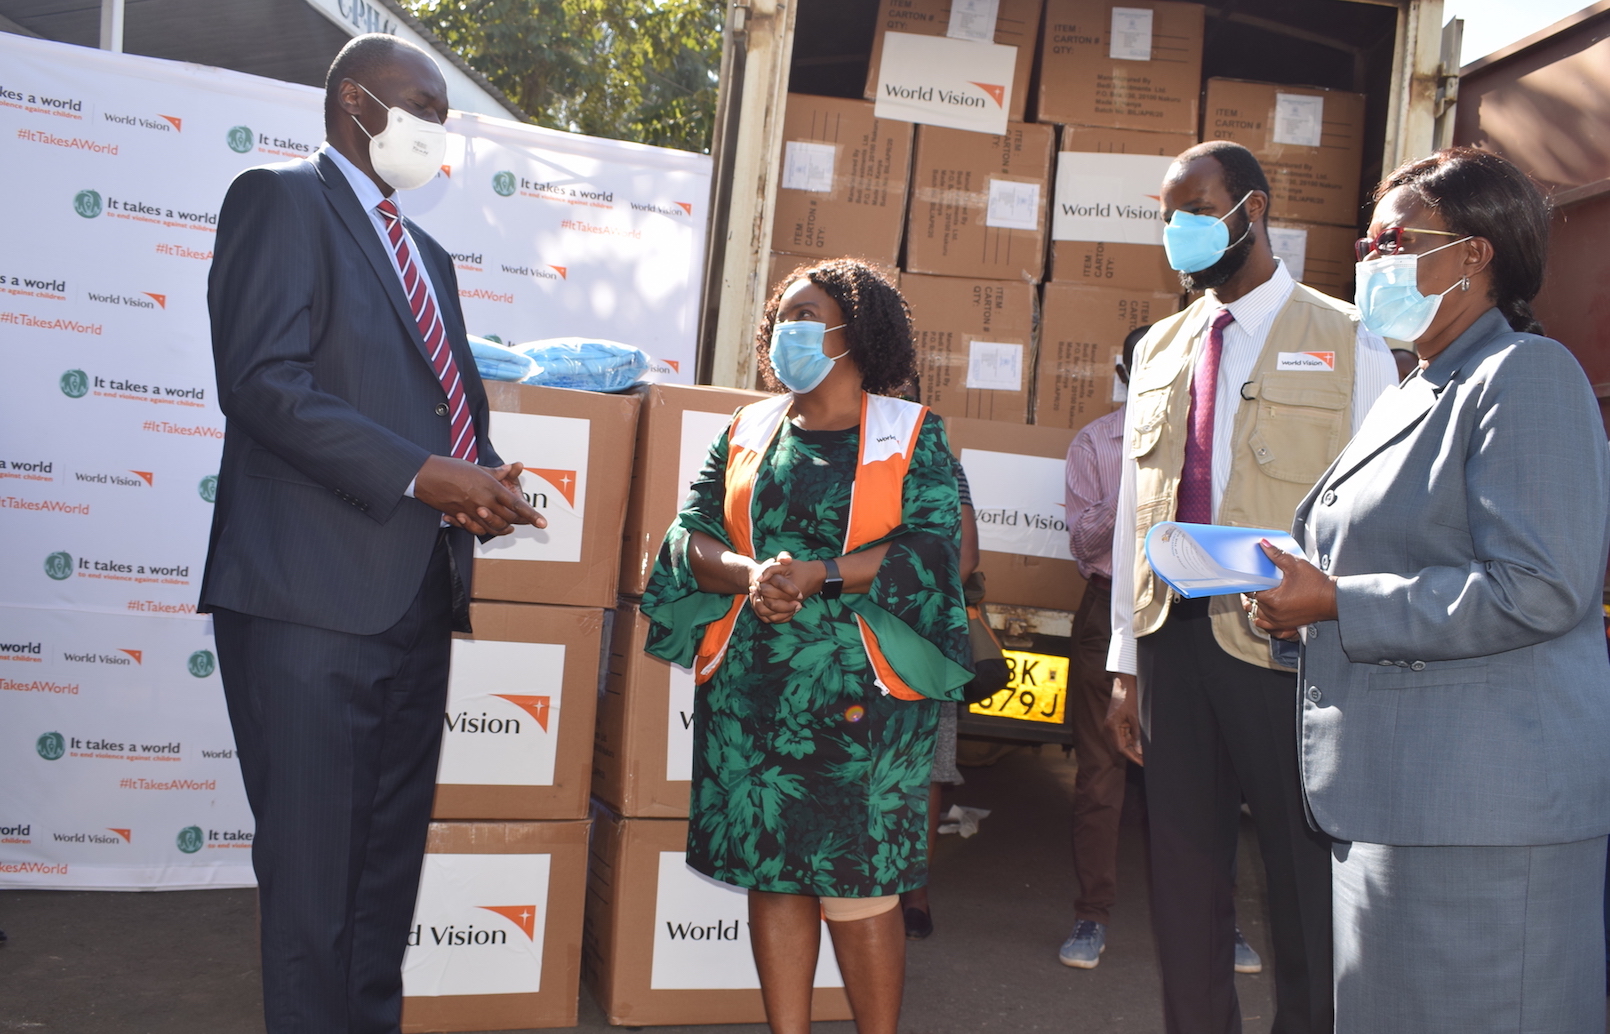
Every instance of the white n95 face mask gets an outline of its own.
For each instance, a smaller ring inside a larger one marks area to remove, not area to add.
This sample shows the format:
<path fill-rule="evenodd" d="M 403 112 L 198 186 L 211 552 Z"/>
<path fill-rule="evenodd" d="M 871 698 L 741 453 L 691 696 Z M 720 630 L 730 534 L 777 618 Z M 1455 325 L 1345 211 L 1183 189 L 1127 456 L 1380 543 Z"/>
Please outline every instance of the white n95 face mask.
<path fill-rule="evenodd" d="M 443 125 L 417 117 L 395 106 L 387 108 L 387 127 L 378 134 L 371 134 L 355 116 L 350 116 L 370 140 L 370 159 L 376 174 L 389 185 L 398 190 L 413 190 L 431 181 L 439 170 L 446 153 L 446 130 Z M 360 88 L 378 103 L 383 102 L 360 83 Z"/>

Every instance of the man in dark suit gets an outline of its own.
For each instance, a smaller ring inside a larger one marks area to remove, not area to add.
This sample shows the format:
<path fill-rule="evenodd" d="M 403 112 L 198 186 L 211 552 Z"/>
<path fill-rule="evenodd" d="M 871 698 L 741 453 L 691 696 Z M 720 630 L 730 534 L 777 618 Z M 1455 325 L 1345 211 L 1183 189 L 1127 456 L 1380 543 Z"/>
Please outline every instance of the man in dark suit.
<path fill-rule="evenodd" d="M 326 143 L 312 158 L 247 170 L 234 181 L 221 208 L 209 298 L 220 405 L 228 420 L 201 609 L 212 614 L 225 691 L 256 831 L 252 860 L 259 883 L 265 1012 L 269 1033 L 391 1034 L 399 1030 L 402 958 L 422 863 L 445 707 L 451 631 L 467 631 L 473 535 L 507 534 L 514 524 L 545 524 L 518 492 L 519 464 L 502 464 L 487 436 L 487 400 L 466 340 L 453 264 L 440 245 L 401 215 L 393 191 L 428 180 L 448 109 L 443 78 L 427 54 L 390 36 L 356 37 L 337 57 L 326 78 Z"/>

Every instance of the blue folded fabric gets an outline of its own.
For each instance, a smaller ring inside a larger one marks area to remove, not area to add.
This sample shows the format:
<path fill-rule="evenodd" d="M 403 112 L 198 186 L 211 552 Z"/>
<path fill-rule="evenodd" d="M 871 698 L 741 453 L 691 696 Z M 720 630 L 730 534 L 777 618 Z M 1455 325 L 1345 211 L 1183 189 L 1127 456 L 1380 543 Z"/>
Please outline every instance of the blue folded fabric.
<path fill-rule="evenodd" d="M 522 381 L 532 373 L 534 363 L 531 358 L 519 351 L 475 335 L 467 335 L 478 371 L 483 379 L 516 382 Z"/>
<path fill-rule="evenodd" d="M 533 362 L 534 366 L 522 383 L 606 392 L 623 391 L 642 381 L 649 368 L 649 356 L 637 347 L 613 341 L 583 337 L 558 337 L 522 343 L 515 347 Z"/>

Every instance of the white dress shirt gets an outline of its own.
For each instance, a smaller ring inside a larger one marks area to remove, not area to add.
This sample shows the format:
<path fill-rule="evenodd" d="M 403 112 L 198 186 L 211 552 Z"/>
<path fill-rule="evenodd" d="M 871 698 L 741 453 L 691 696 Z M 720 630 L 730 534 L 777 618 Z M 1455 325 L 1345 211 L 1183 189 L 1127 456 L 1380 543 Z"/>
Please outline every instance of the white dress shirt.
<path fill-rule="evenodd" d="M 375 229 L 385 252 L 391 259 L 392 265 L 407 295 L 407 289 L 398 257 L 392 246 L 385 219 L 376 208 L 385 198 L 379 187 L 347 158 L 326 142 L 318 151 L 333 161 L 352 189 Z M 402 224 L 402 230 L 417 271 L 437 312 L 442 311 L 428 271 L 423 261 L 419 247 L 407 230 L 406 224 Z M 417 476 L 409 482 L 404 492 L 405 497 L 414 498 Z M 400 210 L 395 191 L 392 200 Z M 442 526 L 449 526 L 445 519 Z"/>
<path fill-rule="evenodd" d="M 1201 326 L 1206 328 L 1221 309 L 1228 309 L 1235 318 L 1225 329 L 1216 394 L 1212 464 L 1212 504 L 1215 520 L 1230 476 L 1233 459 L 1233 428 L 1241 402 L 1240 389 L 1250 379 L 1275 318 L 1288 299 L 1296 283 L 1280 259 L 1271 278 L 1234 302 L 1207 307 L 1201 316 Z M 1134 627 L 1134 570 L 1136 547 L 1136 462 L 1126 451 L 1122 469 L 1113 539 L 1112 635 L 1107 664 L 1108 671 L 1133 675 L 1137 672 Z M 1360 324 L 1357 329 L 1350 434 L 1356 432 L 1379 395 L 1397 382 L 1396 366 L 1385 341 Z M 1193 371 L 1201 360 L 1207 335 L 1197 327 L 1183 327 L 1181 333 L 1200 335 L 1190 364 Z M 1133 441 L 1132 406 L 1127 408 L 1123 442 Z"/>

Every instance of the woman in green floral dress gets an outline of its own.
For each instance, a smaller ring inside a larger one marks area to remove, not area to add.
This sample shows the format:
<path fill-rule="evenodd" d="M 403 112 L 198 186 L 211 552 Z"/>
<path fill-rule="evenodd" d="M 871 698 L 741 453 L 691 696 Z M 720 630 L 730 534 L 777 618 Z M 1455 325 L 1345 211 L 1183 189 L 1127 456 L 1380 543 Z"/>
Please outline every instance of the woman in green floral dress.
<path fill-rule="evenodd" d="M 743 597 L 725 652 L 696 694 L 688 864 L 715 879 L 749 889 L 751 938 L 771 1028 L 779 1034 L 808 1031 L 811 991 L 824 913 L 861 1034 L 894 1034 L 903 989 L 905 934 L 895 895 L 926 883 L 926 804 L 939 702 L 956 700 L 972 673 L 958 566 L 960 503 L 943 424 L 923 413 L 884 535 L 845 553 L 867 393 L 892 396 L 911 382 L 915 364 L 909 314 L 900 293 L 878 270 L 843 258 L 796 271 L 775 290 L 756 338 L 763 370 L 795 389 L 750 481 L 750 554 L 736 550 L 724 513 L 731 429 L 720 436 L 663 546 L 643 600 L 650 654 L 692 666 L 706 631 Z M 895 679 L 878 676 L 862 629 L 868 629 Z"/>

